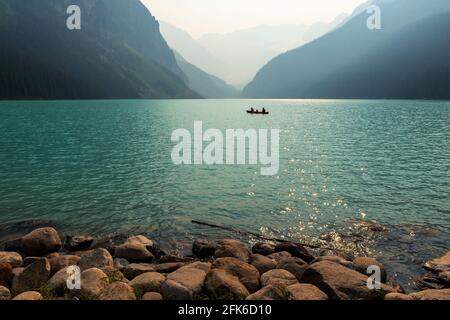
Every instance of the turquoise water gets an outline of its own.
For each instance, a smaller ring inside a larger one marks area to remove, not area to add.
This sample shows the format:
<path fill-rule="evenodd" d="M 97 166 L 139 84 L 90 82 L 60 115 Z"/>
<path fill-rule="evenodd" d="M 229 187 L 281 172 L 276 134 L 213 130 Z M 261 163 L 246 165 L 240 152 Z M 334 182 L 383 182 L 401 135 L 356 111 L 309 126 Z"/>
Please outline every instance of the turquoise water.
<path fill-rule="evenodd" d="M 65 231 L 100 235 L 127 232 L 143 232 L 179 244 L 199 236 L 223 236 L 226 232 L 191 224 L 191 219 L 232 226 L 266 235 L 296 239 L 306 236 L 316 237 L 347 226 L 354 219 L 374 220 L 396 231 L 384 244 L 378 244 L 377 251 L 389 251 L 393 258 L 403 253 L 411 261 L 448 250 L 450 218 L 450 102 L 394 101 L 219 100 L 164 100 L 158 101 L 126 101 L 0 102 L 0 223 L 29 219 L 49 219 L 59 222 Z M 280 172 L 274 176 L 260 176 L 260 165 L 232 166 L 174 166 L 170 157 L 174 144 L 170 140 L 173 129 L 184 128 L 193 131 L 194 120 L 201 120 L 205 129 L 250 128 L 280 128 Z M 270 109 L 270 116 L 251 116 L 244 113 L 249 105 Z"/>

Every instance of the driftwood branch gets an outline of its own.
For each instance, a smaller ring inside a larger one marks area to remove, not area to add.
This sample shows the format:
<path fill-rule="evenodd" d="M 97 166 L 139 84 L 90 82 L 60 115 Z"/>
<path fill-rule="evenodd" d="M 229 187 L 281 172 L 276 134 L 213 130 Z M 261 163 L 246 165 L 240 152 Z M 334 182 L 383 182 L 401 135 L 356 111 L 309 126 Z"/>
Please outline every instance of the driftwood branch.
<path fill-rule="evenodd" d="M 323 249 L 340 252 L 346 252 L 345 250 L 337 249 L 324 246 L 316 245 L 294 241 L 291 241 L 283 239 L 268 237 L 262 235 L 254 232 L 237 229 L 237 228 L 222 226 L 215 224 L 200 221 L 196 220 L 192 220 L 192 223 L 213 228 L 225 230 L 234 232 L 239 234 L 246 235 L 250 235 L 258 238 L 262 240 L 284 243 L 289 242 L 293 242 L 303 246 L 315 249 Z"/>

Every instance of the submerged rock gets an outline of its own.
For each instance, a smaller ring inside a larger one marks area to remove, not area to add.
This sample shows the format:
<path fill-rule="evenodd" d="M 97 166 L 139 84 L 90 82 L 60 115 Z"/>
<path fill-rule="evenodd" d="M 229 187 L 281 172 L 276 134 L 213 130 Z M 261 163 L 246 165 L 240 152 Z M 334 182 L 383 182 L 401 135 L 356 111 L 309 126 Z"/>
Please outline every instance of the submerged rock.
<path fill-rule="evenodd" d="M 202 240 L 196 240 L 194 241 L 192 250 L 193 254 L 202 259 L 212 257 L 215 255 L 216 245 L 215 241 L 200 239 Z"/>

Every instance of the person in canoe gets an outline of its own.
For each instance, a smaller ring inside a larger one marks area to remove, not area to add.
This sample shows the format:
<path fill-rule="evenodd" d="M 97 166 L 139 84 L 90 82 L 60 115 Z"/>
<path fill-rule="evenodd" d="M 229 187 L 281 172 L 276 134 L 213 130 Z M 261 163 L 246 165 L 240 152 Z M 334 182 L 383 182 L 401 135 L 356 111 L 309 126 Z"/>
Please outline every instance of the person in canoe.
<path fill-rule="evenodd" d="M 262 110 L 262 113 L 265 113 L 263 114 L 267 113 L 264 107 Z"/>

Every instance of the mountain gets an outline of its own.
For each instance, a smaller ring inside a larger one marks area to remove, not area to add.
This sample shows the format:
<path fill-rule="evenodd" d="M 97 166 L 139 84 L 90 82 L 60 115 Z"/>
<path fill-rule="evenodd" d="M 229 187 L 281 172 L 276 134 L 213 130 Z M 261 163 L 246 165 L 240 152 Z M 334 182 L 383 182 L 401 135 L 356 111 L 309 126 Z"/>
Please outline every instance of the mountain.
<path fill-rule="evenodd" d="M 369 30 L 366 25 L 368 14 L 362 9 L 338 29 L 306 45 L 276 57 L 258 72 L 255 78 L 243 91 L 244 97 L 273 98 L 425 98 L 444 99 L 450 96 L 448 88 L 450 77 L 448 57 L 450 48 L 449 38 L 444 36 L 450 29 L 445 17 L 450 10 L 450 2 L 446 0 L 435 0 L 431 2 L 423 0 L 376 0 L 365 5 L 374 4 L 380 6 L 382 15 L 382 30 Z"/>
<path fill-rule="evenodd" d="M 192 64 L 188 62 L 179 54 L 175 51 L 175 56 L 178 64 L 182 71 L 183 71 L 187 78 L 186 82 L 190 89 L 198 93 L 205 98 L 234 98 L 238 97 L 239 93 L 234 87 L 229 85 L 224 81 L 219 78 L 209 74 Z"/>
<path fill-rule="evenodd" d="M 0 0 L 0 41 L 2 45 L 0 49 L 0 99 L 57 99 L 150 98 L 187 98 L 198 97 L 198 94 L 189 89 L 185 83 L 186 77 L 179 67 L 172 52 L 159 32 L 159 24 L 144 5 L 138 0 L 29 0 L 25 1 L 9 0 Z M 67 10 L 68 5 L 78 5 L 81 9 L 81 30 L 68 30 L 66 26 Z"/>
<path fill-rule="evenodd" d="M 205 71 L 218 77 L 235 86 L 241 86 L 249 82 L 260 68 L 274 57 L 279 54 L 313 40 L 333 29 L 348 16 L 342 13 L 332 23 L 317 23 L 311 26 L 299 25 L 259 26 L 224 34 L 207 34 L 198 39 L 194 39 L 187 33 L 182 30 L 167 23 L 161 23 L 161 31 L 168 44 L 177 51 L 188 61 Z"/>

